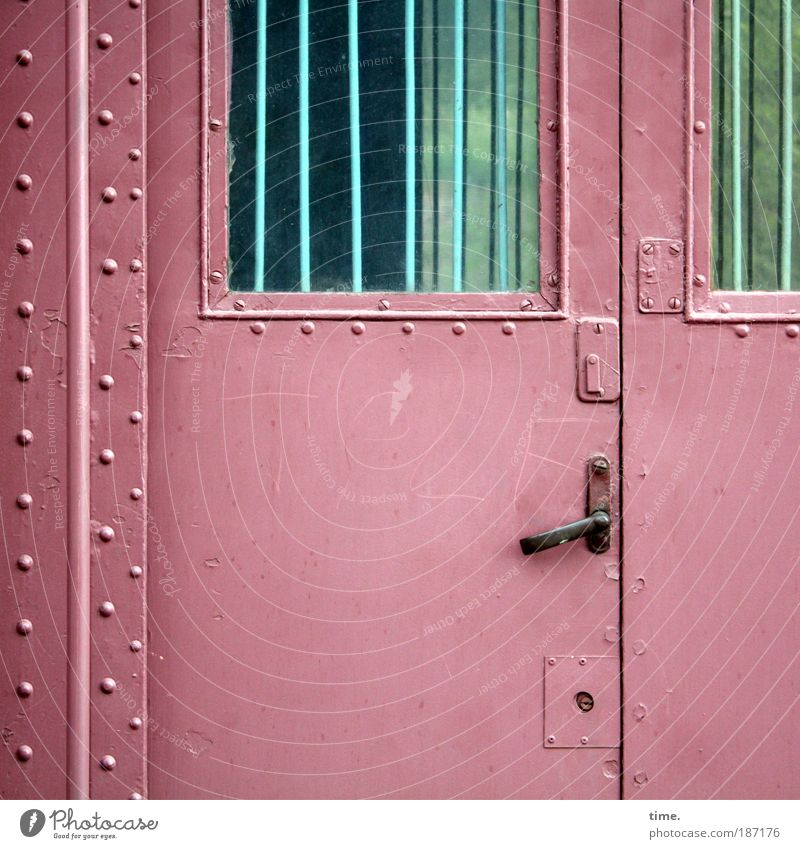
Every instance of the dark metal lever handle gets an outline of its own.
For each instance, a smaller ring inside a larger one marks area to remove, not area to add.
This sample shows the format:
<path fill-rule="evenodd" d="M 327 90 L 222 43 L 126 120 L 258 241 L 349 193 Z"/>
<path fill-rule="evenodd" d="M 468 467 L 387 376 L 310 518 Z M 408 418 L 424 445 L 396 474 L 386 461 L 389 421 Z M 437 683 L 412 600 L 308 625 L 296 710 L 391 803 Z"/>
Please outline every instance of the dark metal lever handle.
<path fill-rule="evenodd" d="M 611 522 L 608 512 L 601 510 L 596 510 L 585 518 L 558 528 L 525 538 L 519 541 L 524 555 L 529 555 L 555 547 L 567 542 L 583 538 L 589 538 L 590 548 L 594 551 L 607 550 L 607 540 Z"/>

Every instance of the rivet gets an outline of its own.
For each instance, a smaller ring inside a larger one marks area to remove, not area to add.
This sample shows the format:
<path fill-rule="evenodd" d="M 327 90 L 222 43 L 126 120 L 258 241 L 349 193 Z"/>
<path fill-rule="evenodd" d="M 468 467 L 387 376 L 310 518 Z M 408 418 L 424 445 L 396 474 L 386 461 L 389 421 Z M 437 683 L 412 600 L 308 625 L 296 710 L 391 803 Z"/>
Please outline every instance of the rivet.
<path fill-rule="evenodd" d="M 211 130 L 215 132 L 219 131 L 222 127 L 222 121 L 218 119 L 214 118 L 209 121 L 209 126 Z"/>
<path fill-rule="evenodd" d="M 27 112 L 21 112 L 17 117 L 17 122 L 20 127 L 24 128 L 28 128 L 32 125 L 33 121 L 33 117 L 31 113 Z"/>
<path fill-rule="evenodd" d="M 100 462 L 106 465 L 110 464 L 114 461 L 115 457 L 113 450 L 107 448 L 100 451 L 99 458 Z"/>
<path fill-rule="evenodd" d="M 130 192 L 131 199 L 136 200 L 141 199 L 143 192 L 140 187 L 133 187 Z"/>
<path fill-rule="evenodd" d="M 111 47 L 113 43 L 113 37 L 108 33 L 101 33 L 97 39 L 97 43 L 98 47 L 105 50 Z"/>
<path fill-rule="evenodd" d="M 128 798 L 130 800 L 143 800 L 143 796 L 137 792 L 133 792 L 135 793 L 130 794 Z M 131 0 L 131 5 L 135 3 L 138 5 L 139 0 Z"/>
<path fill-rule="evenodd" d="M 407 334 L 411 334 L 415 332 L 415 327 L 414 323 L 410 322 L 405 322 L 402 327 L 402 331 Z"/>
<path fill-rule="evenodd" d="M 258 321 L 250 325 L 251 332 L 257 335 L 261 335 L 265 332 L 266 326 L 264 322 Z"/>
<path fill-rule="evenodd" d="M 791 338 L 797 338 L 800 333 L 800 327 L 795 324 L 791 324 L 786 327 L 785 331 L 787 336 Z"/>
<path fill-rule="evenodd" d="M 33 242 L 29 239 L 24 238 L 17 241 L 16 246 L 17 251 L 21 254 L 26 255 L 30 254 L 33 249 Z"/>
<path fill-rule="evenodd" d="M 27 619 L 21 619 L 17 622 L 16 629 L 17 633 L 22 636 L 26 636 L 30 635 L 33 629 L 33 625 L 31 621 Z"/>
<path fill-rule="evenodd" d="M 366 328 L 363 322 L 358 321 L 351 324 L 351 330 L 353 334 L 358 335 L 363 334 Z"/>
<path fill-rule="evenodd" d="M 21 509 L 26 510 L 30 508 L 33 504 L 33 500 L 32 496 L 28 493 L 22 493 L 17 496 L 16 502 L 17 506 Z"/>
<path fill-rule="evenodd" d="M 115 608 L 114 604 L 110 601 L 104 601 L 99 605 L 98 610 L 100 615 L 107 618 L 112 616 L 115 612 Z"/>
<path fill-rule="evenodd" d="M 130 271 L 135 273 L 143 270 L 143 264 L 141 260 L 137 258 L 131 260 L 129 265 Z"/>
<path fill-rule="evenodd" d="M 557 272 L 549 272 L 546 277 L 546 283 L 551 287 L 557 287 L 559 284 L 559 280 Z"/>
<path fill-rule="evenodd" d="M 705 133 L 706 127 L 704 122 L 700 120 L 694 122 L 694 131 L 699 134 Z"/>
<path fill-rule="evenodd" d="M 378 308 L 381 310 L 389 310 L 391 306 L 390 300 L 383 298 L 378 301 Z"/>
<path fill-rule="evenodd" d="M 140 411 L 136 410 L 132 411 L 129 417 L 132 423 L 137 424 L 141 422 L 143 418 L 143 414 Z"/>
<path fill-rule="evenodd" d="M 706 285 L 706 278 L 703 274 L 698 274 L 693 277 L 693 282 L 695 286 L 701 287 Z"/>
<path fill-rule="evenodd" d="M 129 0 L 129 6 L 132 8 L 139 8 L 141 5 L 141 0 Z"/>
<path fill-rule="evenodd" d="M 588 364 L 589 363 L 593 365 L 598 363 L 599 362 L 599 358 L 596 354 L 592 354 L 587 357 Z"/>
<path fill-rule="evenodd" d="M 106 694 L 110 694 L 114 692 L 116 688 L 116 683 L 114 679 L 109 677 L 101 679 L 100 688 L 102 692 Z"/>
<path fill-rule="evenodd" d="M 142 78 L 140 73 L 134 72 L 129 75 L 129 84 L 136 85 L 140 83 Z"/>
<path fill-rule="evenodd" d="M 139 640 L 132 640 L 130 644 L 130 650 L 134 652 L 140 652 L 143 647 L 143 643 Z"/>
<path fill-rule="evenodd" d="M 30 302 L 24 301 L 19 304 L 18 308 L 18 312 L 21 317 L 27 318 L 33 315 L 34 309 L 34 305 Z"/>
<path fill-rule="evenodd" d="M 107 203 L 113 202 L 117 197 L 117 192 L 115 188 L 111 186 L 106 186 L 102 191 L 101 196 L 103 201 Z"/>
<path fill-rule="evenodd" d="M 112 111 L 107 109 L 103 109 L 98 114 L 98 120 L 100 124 L 107 125 L 111 124 L 114 119 Z"/>
<path fill-rule="evenodd" d="M 33 756 L 33 751 L 31 747 L 27 745 L 22 745 L 18 747 L 16 753 L 17 759 L 22 762 L 26 762 L 30 760 Z"/>
<path fill-rule="evenodd" d="M 112 771 L 116 766 L 116 760 L 113 756 L 109 755 L 105 755 L 98 760 L 101 768 L 107 771 Z"/>
<path fill-rule="evenodd" d="M 19 570 L 25 572 L 29 571 L 33 568 L 34 564 L 34 560 L 31 556 L 27 554 L 23 554 L 18 557 L 17 562 L 17 566 Z"/>
<path fill-rule="evenodd" d="M 557 738 L 553 735 L 549 735 L 547 738 L 547 742 L 551 744 L 555 743 Z"/>
<path fill-rule="evenodd" d="M 682 302 L 680 298 L 676 297 L 671 297 L 668 302 L 668 306 L 672 309 L 677 310 L 681 308 Z"/>
<path fill-rule="evenodd" d="M 135 161 L 140 159 L 142 154 L 140 149 L 136 148 L 132 148 L 129 152 L 128 155 L 131 160 Z"/>
<path fill-rule="evenodd" d="M 735 325 L 735 331 L 736 335 L 742 338 L 749 336 L 750 330 L 749 326 L 745 324 Z"/>
<path fill-rule="evenodd" d="M 548 665 L 552 666 L 556 664 L 556 660 L 554 657 L 550 657 L 549 659 L 548 657 Z"/>
<path fill-rule="evenodd" d="M 646 717 L 647 713 L 647 707 L 643 703 L 639 703 L 634 707 L 633 712 L 634 718 L 638 721 L 642 721 Z"/>
<path fill-rule="evenodd" d="M 677 255 L 681 253 L 682 248 L 681 244 L 677 242 L 670 243 L 669 249 L 672 254 Z"/>
<path fill-rule="evenodd" d="M 304 334 L 308 335 L 313 333 L 315 329 L 315 324 L 311 321 L 304 321 L 301 326 L 301 330 Z"/>
<path fill-rule="evenodd" d="M 141 488 L 135 487 L 130 490 L 129 496 L 133 500 L 139 500 L 143 497 L 143 492 Z"/>
<path fill-rule="evenodd" d="M 224 277 L 221 271 L 216 270 L 211 272 L 209 276 L 212 283 L 216 285 L 222 283 Z"/>
<path fill-rule="evenodd" d="M 465 324 L 462 322 L 456 322 L 452 327 L 452 332 L 456 335 L 461 335 L 465 332 L 466 328 Z"/>
<path fill-rule="evenodd" d="M 507 335 L 514 335 L 516 328 L 514 322 L 504 322 L 502 329 L 503 333 Z"/>
<path fill-rule="evenodd" d="M 129 342 L 131 347 L 137 349 L 142 347 L 144 342 L 143 337 L 137 334 L 133 334 L 130 338 Z"/>
<path fill-rule="evenodd" d="M 520 305 L 520 311 L 532 311 L 534 306 L 532 301 L 529 299 L 524 299 Z"/>
<path fill-rule="evenodd" d="M 114 385 L 114 380 L 112 376 L 108 374 L 104 374 L 99 378 L 98 383 L 101 389 L 106 390 L 110 390 Z"/>
<path fill-rule="evenodd" d="M 143 724 L 141 718 L 137 717 L 132 717 L 129 721 L 129 725 L 131 729 L 136 730 L 140 730 Z"/>
<path fill-rule="evenodd" d="M 130 568 L 130 574 L 132 578 L 138 578 L 142 576 L 143 570 L 141 566 L 135 565 Z"/>
<path fill-rule="evenodd" d="M 546 123 L 546 127 L 548 131 L 552 132 L 556 130 L 557 128 L 557 123 L 554 119 L 549 119 Z"/>
<path fill-rule="evenodd" d="M 104 542 L 109 542 L 113 540 L 115 535 L 114 529 L 109 526 L 105 525 L 100 527 L 98 531 L 98 535 L 100 539 Z"/>
<path fill-rule="evenodd" d="M 580 741 L 582 745 L 587 745 L 590 739 L 586 736 L 580 737 Z"/>
<path fill-rule="evenodd" d="M 18 432 L 17 436 L 17 440 L 20 445 L 26 445 L 30 444 L 33 440 L 33 435 L 31 431 L 27 429 L 23 429 Z"/>
<path fill-rule="evenodd" d="M 240 311 L 244 310 L 246 306 L 246 303 L 243 299 L 239 299 L 234 302 L 234 308 Z"/>
<path fill-rule="evenodd" d="M 24 49 L 19 51 L 16 57 L 17 63 L 23 66 L 27 66 L 32 62 L 33 56 L 31 51 L 27 49 Z"/>
<path fill-rule="evenodd" d="M 721 303 L 720 303 L 718 308 L 720 313 L 726 313 L 730 312 L 731 308 L 729 303 L 727 302 L 723 302 Z"/>
<path fill-rule="evenodd" d="M 604 325 L 600 323 L 596 323 L 593 328 L 594 333 L 599 335 L 604 333 Z"/>
<path fill-rule="evenodd" d="M 642 308 L 646 310 L 650 309 L 654 306 L 654 302 L 653 298 L 647 296 L 642 298 L 640 303 Z"/>
<path fill-rule="evenodd" d="M 654 250 L 654 244 L 647 242 L 642 245 L 642 253 L 648 255 L 652 254 Z"/>
<path fill-rule="evenodd" d="M 115 273 L 118 269 L 118 263 L 114 259 L 108 258 L 103 261 L 102 268 L 103 273 L 107 275 L 111 275 Z"/>
<path fill-rule="evenodd" d="M 22 174 L 18 175 L 16 182 L 17 188 L 23 191 L 28 190 L 32 187 L 32 178 L 27 174 Z"/>
<path fill-rule="evenodd" d="M 16 689 L 17 693 L 20 698 L 29 698 L 33 693 L 34 689 L 32 683 L 27 681 L 23 681 L 18 684 Z"/>
<path fill-rule="evenodd" d="M 26 365 L 22 365 L 17 370 L 17 377 L 19 381 L 24 382 L 29 381 L 33 376 L 33 371 L 31 367 Z"/>
<path fill-rule="evenodd" d="M 640 771 L 635 773 L 633 779 L 636 784 L 641 786 L 647 783 L 648 779 L 647 775 L 644 771 Z"/>
<path fill-rule="evenodd" d="M 587 660 L 585 657 L 581 657 L 579 660 L 579 665 L 585 666 L 587 664 Z"/>
<path fill-rule="evenodd" d="M 632 647 L 634 655 L 641 655 L 645 653 L 646 649 L 646 643 L 642 640 L 638 640 L 633 643 Z"/>

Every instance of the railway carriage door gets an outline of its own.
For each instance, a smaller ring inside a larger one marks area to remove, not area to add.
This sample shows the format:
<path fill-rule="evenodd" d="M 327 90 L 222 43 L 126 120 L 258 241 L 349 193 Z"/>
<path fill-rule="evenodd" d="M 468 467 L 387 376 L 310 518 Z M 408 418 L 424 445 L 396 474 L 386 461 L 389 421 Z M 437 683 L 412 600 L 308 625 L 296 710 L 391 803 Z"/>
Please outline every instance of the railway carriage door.
<path fill-rule="evenodd" d="M 150 0 L 148 80 L 156 89 L 148 112 L 149 484 L 149 793 L 151 797 L 619 797 L 620 754 L 618 625 L 620 524 L 615 483 L 619 471 L 618 38 L 616 14 L 589 0 L 335 2 L 170 3 Z"/>

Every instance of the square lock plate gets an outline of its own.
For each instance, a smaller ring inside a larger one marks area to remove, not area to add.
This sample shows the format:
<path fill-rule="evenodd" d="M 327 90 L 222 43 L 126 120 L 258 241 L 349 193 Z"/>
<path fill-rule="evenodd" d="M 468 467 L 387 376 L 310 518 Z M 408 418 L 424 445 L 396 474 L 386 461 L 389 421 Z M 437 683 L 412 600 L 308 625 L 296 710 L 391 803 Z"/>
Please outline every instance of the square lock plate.
<path fill-rule="evenodd" d="M 638 292 L 639 310 L 644 313 L 679 313 L 683 311 L 684 269 L 684 246 L 682 241 L 673 239 L 646 238 L 639 241 L 638 252 Z"/>
<path fill-rule="evenodd" d="M 546 656 L 544 660 L 544 744 L 546 748 L 614 748 L 620 746 L 620 660 L 615 656 Z"/>

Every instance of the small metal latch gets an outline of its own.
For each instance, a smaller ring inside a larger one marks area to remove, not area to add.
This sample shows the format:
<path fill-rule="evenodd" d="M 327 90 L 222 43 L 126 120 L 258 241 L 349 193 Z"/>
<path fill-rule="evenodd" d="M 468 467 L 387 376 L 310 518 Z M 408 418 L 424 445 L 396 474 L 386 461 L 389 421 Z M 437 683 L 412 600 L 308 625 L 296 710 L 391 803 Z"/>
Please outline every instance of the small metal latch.
<path fill-rule="evenodd" d="M 599 402 L 615 402 L 620 395 L 619 354 L 619 334 L 617 322 L 612 319 L 583 319 L 578 325 L 578 395 L 581 400 Z"/>
<path fill-rule="evenodd" d="M 683 308 L 684 246 L 682 241 L 674 239 L 646 238 L 639 241 L 638 260 L 638 298 L 639 310 L 644 313 L 679 313 Z"/>

